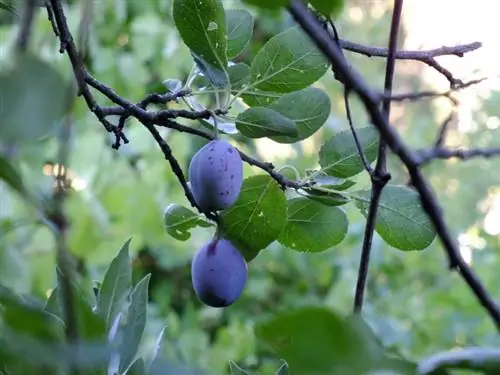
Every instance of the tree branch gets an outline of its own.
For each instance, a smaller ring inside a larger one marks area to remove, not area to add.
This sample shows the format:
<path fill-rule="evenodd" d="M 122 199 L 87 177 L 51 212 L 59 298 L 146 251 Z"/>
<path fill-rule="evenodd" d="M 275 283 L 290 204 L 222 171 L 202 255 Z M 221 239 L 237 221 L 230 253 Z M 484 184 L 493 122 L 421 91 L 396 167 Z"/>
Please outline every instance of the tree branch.
<path fill-rule="evenodd" d="M 451 55 L 462 57 L 467 53 L 478 49 L 482 47 L 482 43 L 478 42 L 468 44 L 453 46 L 445 46 L 431 50 L 417 51 L 398 51 L 395 56 L 396 59 L 403 60 L 414 60 L 419 61 L 429 66 L 437 71 L 444 76 L 450 82 L 450 87 L 454 87 L 462 83 L 462 81 L 454 77 L 451 72 L 438 63 L 435 58 L 440 56 Z M 384 48 L 367 46 L 340 39 L 340 44 L 343 49 L 370 57 L 387 57 L 389 53 L 389 48 Z"/>
<path fill-rule="evenodd" d="M 379 146 L 377 162 L 374 172 L 370 175 L 372 183 L 371 196 L 365 229 L 355 294 L 354 307 L 354 312 L 361 312 L 368 273 L 370 257 L 378 210 L 381 196 L 384 188 L 390 179 L 390 175 L 387 171 L 386 165 L 387 153 L 387 144 L 381 136 Z M 384 90 L 389 96 L 392 91 L 392 86 L 394 75 L 397 45 L 403 4 L 403 0 L 395 0 L 391 23 L 389 38 L 389 42 L 384 86 Z M 389 122 L 391 103 L 391 99 L 385 98 L 382 105 L 382 110 L 384 114 L 386 121 Z"/>
<path fill-rule="evenodd" d="M 488 293 L 478 277 L 462 258 L 455 240 L 450 233 L 444 220 L 441 208 L 437 201 L 435 196 L 419 169 L 419 158 L 406 145 L 400 136 L 390 125 L 378 106 L 378 96 L 367 84 L 357 70 L 347 64 L 339 49 L 301 0 L 291 0 L 289 11 L 295 20 L 330 61 L 334 69 L 344 77 L 346 83 L 361 99 L 367 112 L 370 116 L 373 124 L 389 147 L 400 159 L 405 165 L 412 179 L 413 184 L 419 195 L 423 207 L 433 224 L 446 252 L 451 267 L 457 268 L 464 279 L 482 306 L 486 309 L 496 326 L 500 331 L 500 308 Z"/>

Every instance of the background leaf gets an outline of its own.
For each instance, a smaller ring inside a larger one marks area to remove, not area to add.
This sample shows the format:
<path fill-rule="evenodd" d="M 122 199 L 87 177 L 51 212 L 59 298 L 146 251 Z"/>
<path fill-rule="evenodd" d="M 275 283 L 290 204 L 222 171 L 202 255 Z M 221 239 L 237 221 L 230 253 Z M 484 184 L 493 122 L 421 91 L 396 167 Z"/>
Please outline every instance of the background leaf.
<path fill-rule="evenodd" d="M 285 95 L 273 102 L 269 107 L 295 122 L 298 130 L 298 135 L 294 137 L 284 136 L 271 136 L 270 138 L 275 141 L 281 143 L 294 143 L 300 141 L 309 137 L 319 130 L 323 124 L 327 121 L 331 111 L 330 99 L 325 92 L 317 88 L 310 87 L 303 90 Z"/>
<path fill-rule="evenodd" d="M 436 235 L 435 230 L 427 215 L 421 205 L 420 198 L 416 192 L 405 186 L 387 185 L 382 192 L 376 224 L 376 232 L 390 245 L 401 250 L 422 250 L 428 247 L 432 242 Z M 369 201 L 371 194 L 370 190 L 354 192 L 352 198 L 356 199 L 356 205 L 366 217 Z"/>
<path fill-rule="evenodd" d="M 305 88 L 318 80 L 326 73 L 328 66 L 327 61 L 307 35 L 297 26 L 286 30 L 270 39 L 259 52 L 254 59 L 251 65 L 251 73 L 250 84 L 251 86 L 264 91 L 273 91 L 283 93 L 296 91 Z"/>
<path fill-rule="evenodd" d="M 69 103 L 68 98 L 69 86 L 58 72 L 50 65 L 34 56 L 29 54 L 19 57 L 13 68 L 0 73 L 0 86 L 2 90 L 0 97 L 0 139 L 5 142 L 34 141 L 48 134 L 54 130 L 63 116 Z"/>
<path fill-rule="evenodd" d="M 228 59 L 233 59 L 241 53 L 249 43 L 253 34 L 254 22 L 253 16 L 248 11 L 241 9 L 226 9 L 227 33 L 227 55 Z"/>
<path fill-rule="evenodd" d="M 217 86 L 224 85 L 226 80 L 222 80 L 226 75 L 227 61 L 226 50 L 227 46 L 226 33 L 227 28 L 224 9 L 220 0 L 173 0 L 173 15 L 175 24 L 185 44 L 189 47 L 193 54 L 195 61 L 208 78 Z"/>
<path fill-rule="evenodd" d="M 144 360 L 141 358 L 139 358 L 131 365 L 126 374 L 129 375 L 146 375 L 146 370 Z"/>
<path fill-rule="evenodd" d="M 364 170 L 362 160 L 357 150 L 354 138 L 350 130 L 345 130 L 338 133 L 324 143 L 319 152 L 319 162 L 323 172 L 333 176 L 344 178 L 351 177 L 359 173 Z M 365 154 L 369 162 L 373 162 L 376 158 L 378 146 L 378 133 L 373 127 L 357 128 L 357 134 Z"/>
<path fill-rule="evenodd" d="M 99 291 L 98 302 L 98 311 L 100 316 L 102 316 L 106 324 L 108 330 L 125 303 L 131 287 L 132 279 L 132 274 L 129 253 L 129 247 L 131 240 L 130 238 L 122 247 L 116 257 L 114 258 L 105 274 L 104 278 Z"/>
<path fill-rule="evenodd" d="M 151 274 L 148 274 L 141 280 L 137 284 L 131 294 L 131 298 L 127 316 L 127 321 L 123 331 L 122 342 L 120 346 L 120 362 L 119 371 L 122 372 L 132 363 L 140 345 L 146 324 L 148 297 L 148 288 Z"/>
<path fill-rule="evenodd" d="M 242 253 L 248 261 L 252 260 L 260 251 L 277 239 L 286 222 L 287 216 L 287 208 L 285 195 L 278 184 L 271 177 L 264 175 L 259 175 L 245 179 L 238 199 L 232 208 L 222 214 L 221 219 L 221 230 L 225 237 L 232 242 Z"/>
<path fill-rule="evenodd" d="M 292 120 L 269 108 L 261 107 L 251 107 L 237 116 L 236 121 L 236 128 L 244 135 L 251 138 L 260 138 L 275 135 L 281 135 L 298 136 L 298 130 L 296 125 Z"/>
<path fill-rule="evenodd" d="M 335 373 L 341 373 L 347 375 L 358 375 L 372 369 L 374 365 L 382 359 L 382 351 L 364 337 L 354 322 L 346 320 L 329 310 L 319 307 L 306 307 L 276 315 L 275 317 L 257 326 L 256 331 L 258 338 L 270 346 L 277 355 L 287 361 L 290 369 L 293 373 L 302 374 L 328 375 Z"/>
<path fill-rule="evenodd" d="M 277 240 L 284 245 L 294 250 L 309 252 L 321 252 L 341 242 L 347 233 L 348 223 L 346 215 L 340 208 L 334 207 L 329 207 L 305 198 L 296 198 L 288 200 L 288 220 L 286 225 Z"/>
<path fill-rule="evenodd" d="M 183 206 L 175 204 L 169 204 L 164 213 L 164 223 L 167 233 L 178 240 L 185 241 L 191 237 L 190 230 L 193 228 L 198 226 L 203 227 L 209 227 L 212 225 L 207 222 L 196 213 Z"/>

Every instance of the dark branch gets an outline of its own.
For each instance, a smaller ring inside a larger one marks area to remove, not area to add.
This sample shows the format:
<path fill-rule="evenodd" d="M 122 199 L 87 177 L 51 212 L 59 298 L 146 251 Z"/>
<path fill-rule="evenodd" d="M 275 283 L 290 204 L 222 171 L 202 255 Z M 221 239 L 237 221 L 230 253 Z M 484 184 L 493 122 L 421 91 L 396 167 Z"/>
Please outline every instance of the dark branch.
<path fill-rule="evenodd" d="M 433 192 L 430 188 L 418 167 L 419 163 L 417 156 L 408 148 L 400 136 L 390 125 L 378 106 L 378 96 L 367 84 L 357 70 L 347 64 L 338 47 L 331 39 L 326 31 L 300 0 L 291 0 L 289 11 L 297 22 L 329 60 L 334 68 L 344 77 L 346 83 L 361 99 L 373 123 L 388 146 L 400 159 L 405 165 L 412 179 L 413 184 L 419 195 L 423 206 L 434 226 L 447 254 L 451 267 L 457 268 L 481 304 L 487 311 L 497 327 L 500 331 L 500 308 L 488 293 L 478 277 L 462 258 L 457 245 L 449 231 L 443 217 L 441 208 Z"/>
<path fill-rule="evenodd" d="M 414 60 L 419 61 L 431 67 L 444 76 L 450 82 L 450 87 L 454 87 L 462 83 L 462 81 L 454 77 L 451 72 L 438 63 L 435 58 L 439 56 L 452 55 L 460 57 L 464 57 L 464 54 L 475 50 L 483 45 L 479 42 L 476 42 L 468 44 L 449 47 L 445 46 L 431 50 L 417 51 L 397 51 L 395 58 L 401 60 Z M 343 49 L 370 57 L 387 57 L 389 53 L 388 48 L 384 48 L 367 46 L 343 40 L 340 40 L 340 44 Z"/>
<path fill-rule="evenodd" d="M 420 165 L 426 164 L 432 160 L 437 159 L 446 159 L 457 158 L 462 160 L 466 160 L 474 158 L 488 158 L 500 155 L 500 147 L 487 148 L 469 149 L 452 149 L 437 147 L 438 148 L 425 149 L 419 151 L 420 155 Z"/>
<path fill-rule="evenodd" d="M 371 250 L 380 200 L 384 188 L 390 179 L 390 175 L 387 171 L 386 165 L 387 153 L 387 144 L 381 136 L 380 140 L 377 161 L 374 173 L 370 174 L 372 183 L 371 196 L 364 235 L 356 288 L 354 307 L 354 312 L 360 312 L 362 308 L 364 294 L 368 273 Z M 389 96 L 392 91 L 396 57 L 397 45 L 403 5 L 403 0 L 395 0 L 389 36 L 387 60 L 384 86 L 384 90 Z M 391 103 L 391 99 L 385 98 L 382 104 L 382 110 L 387 122 L 389 122 Z"/>

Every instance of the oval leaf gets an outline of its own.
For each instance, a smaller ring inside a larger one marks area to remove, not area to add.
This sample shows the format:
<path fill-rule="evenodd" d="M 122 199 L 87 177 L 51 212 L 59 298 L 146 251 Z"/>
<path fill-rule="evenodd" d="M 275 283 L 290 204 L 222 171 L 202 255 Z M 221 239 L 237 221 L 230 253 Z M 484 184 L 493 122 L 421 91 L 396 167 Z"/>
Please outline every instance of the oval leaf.
<path fill-rule="evenodd" d="M 418 194 L 406 186 L 387 185 L 384 189 L 381 196 L 380 201 L 376 224 L 376 232 L 390 245 L 401 250 L 422 250 L 428 247 L 432 242 L 436 235 L 435 230 L 427 215 L 422 207 Z M 356 205 L 366 218 L 371 194 L 370 190 L 354 192 L 352 198 L 356 200 Z"/>
<path fill-rule="evenodd" d="M 242 253 L 248 261 L 254 258 L 262 248 L 263 249 L 276 240 L 286 223 L 287 213 L 287 207 L 285 194 L 280 187 L 271 177 L 263 175 L 259 175 L 245 179 L 238 199 L 232 208 L 222 214 L 221 219 L 221 228 L 222 234 L 236 246 Z"/>
<path fill-rule="evenodd" d="M 359 155 L 353 135 L 349 129 L 338 133 L 328 140 L 321 148 L 319 154 L 319 162 L 323 172 L 336 177 L 345 178 L 354 176 L 364 170 L 364 168 L 361 157 Z M 378 147 L 378 133 L 373 127 L 357 128 L 357 134 L 366 157 L 370 163 L 376 159 Z"/>
<path fill-rule="evenodd" d="M 217 0 L 174 0 L 173 5 L 173 16 L 175 24 L 184 42 L 192 52 L 194 59 L 200 69 L 211 82 L 217 86 L 223 86 L 227 81 L 226 69 L 227 65 L 226 49 L 227 45 L 226 34 L 226 24 L 225 13 L 221 1 Z"/>
<path fill-rule="evenodd" d="M 348 223 L 346 215 L 340 208 L 334 207 L 329 207 L 305 198 L 295 198 L 288 201 L 288 220 L 286 225 L 278 239 L 280 243 L 294 250 L 306 252 L 321 252 L 341 242 L 347 233 Z"/>
<path fill-rule="evenodd" d="M 300 91 L 284 95 L 268 107 L 278 112 L 284 116 L 294 121 L 298 129 L 298 133 L 297 137 L 277 136 L 269 137 L 273 140 L 280 143 L 293 143 L 307 138 L 314 134 L 327 120 L 331 110 L 330 99 L 326 93 L 318 88 L 311 87 Z"/>
<path fill-rule="evenodd" d="M 227 31 L 227 55 L 228 59 L 233 59 L 239 55 L 249 43 L 253 33 L 254 23 L 253 16 L 248 11 L 241 9 L 226 9 Z"/>
<path fill-rule="evenodd" d="M 326 72 L 328 68 L 328 63 L 322 53 L 302 30 L 297 25 L 275 36 L 269 40 L 259 52 L 254 59 L 251 66 L 251 78 L 250 80 L 252 87 L 265 91 L 271 91 L 284 93 L 296 91 L 307 87 L 321 78 Z"/>
<path fill-rule="evenodd" d="M 27 55 L 17 61 L 15 67 L 0 74 L 0 85 L 1 89 L 0 104 L 0 138 L 6 142 L 30 141 L 39 139 L 53 131 L 64 114 L 68 103 L 67 99 L 69 86 L 58 72 L 45 62 L 33 56 Z"/>
<path fill-rule="evenodd" d="M 239 114 L 236 119 L 236 128 L 244 135 L 251 138 L 260 138 L 275 135 L 281 135 L 298 136 L 298 130 L 296 125 L 292 120 L 269 108 L 261 107 L 252 107 Z"/>
<path fill-rule="evenodd" d="M 164 215 L 164 223 L 167 233 L 176 239 L 183 241 L 188 240 L 191 236 L 190 230 L 193 228 L 198 226 L 203 227 L 209 227 L 212 225 L 202 219 L 199 215 L 185 207 L 175 204 L 169 204 L 165 210 Z"/>

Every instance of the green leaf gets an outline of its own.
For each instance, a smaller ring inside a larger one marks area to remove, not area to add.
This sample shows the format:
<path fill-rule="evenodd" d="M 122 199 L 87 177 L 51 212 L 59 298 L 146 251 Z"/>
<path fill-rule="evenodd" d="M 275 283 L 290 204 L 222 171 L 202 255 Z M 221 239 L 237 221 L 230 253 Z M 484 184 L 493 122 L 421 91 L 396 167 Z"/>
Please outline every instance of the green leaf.
<path fill-rule="evenodd" d="M 228 59 L 233 59 L 241 53 L 249 43 L 252 37 L 254 25 L 254 20 L 252 15 L 248 11 L 241 9 L 226 9 L 227 31 L 227 55 Z"/>
<path fill-rule="evenodd" d="M 169 204 L 164 213 L 164 223 L 167 233 L 178 240 L 184 241 L 188 240 L 191 236 L 190 230 L 193 228 L 198 226 L 203 227 L 209 227 L 212 225 L 202 219 L 199 215 L 185 207 L 175 204 Z"/>
<path fill-rule="evenodd" d="M 116 317 L 121 310 L 125 302 L 131 287 L 132 279 L 132 273 L 129 255 L 129 247 L 131 239 L 129 239 L 124 244 L 116 257 L 114 258 L 106 272 L 101 286 L 99 291 L 98 300 L 98 312 L 105 322 L 108 331 Z"/>
<path fill-rule="evenodd" d="M 126 375 L 146 375 L 146 370 L 144 361 L 142 358 L 138 358 L 130 367 L 127 371 Z"/>
<path fill-rule="evenodd" d="M 318 190 L 315 186 L 313 186 L 309 188 L 304 188 L 304 190 L 307 194 L 306 195 L 307 198 L 327 206 L 338 206 L 343 205 L 351 201 L 345 196 L 340 194 L 333 191 Z"/>
<path fill-rule="evenodd" d="M 428 247 L 432 242 L 436 235 L 435 229 L 430 221 L 421 204 L 418 194 L 410 188 L 403 186 L 391 185 L 387 185 L 383 190 L 380 200 L 375 230 L 390 245 L 401 250 L 422 250 Z M 353 193 L 352 198 L 356 200 L 356 205 L 366 218 L 372 191 L 366 190 Z"/>
<path fill-rule="evenodd" d="M 298 131 L 297 127 L 292 120 L 269 108 L 263 107 L 251 107 L 237 116 L 236 121 L 236 127 L 243 135 L 252 138 L 260 138 L 275 135 L 281 135 L 298 136 Z"/>
<path fill-rule="evenodd" d="M 423 360 L 418 364 L 417 373 L 423 375 L 438 375 L 442 373 L 446 370 L 453 369 L 470 370 L 476 372 L 480 372 L 491 375 L 500 373 L 500 349 L 494 348 L 469 347 L 451 351 L 435 354 Z"/>
<path fill-rule="evenodd" d="M 234 362 L 231 360 L 229 360 L 229 364 L 231 373 L 231 375 L 249 375 L 249 372 L 240 367 Z"/>
<path fill-rule="evenodd" d="M 305 307 L 296 310 L 280 314 L 256 327 L 256 336 L 270 346 L 277 356 L 285 359 L 294 373 L 301 374 L 328 375 L 332 374 L 357 375 L 373 370 L 375 365 L 384 358 L 381 349 L 373 346 L 371 341 L 367 340 L 354 320 L 346 320 L 329 310 L 319 307 Z"/>
<path fill-rule="evenodd" d="M 278 99 L 282 96 L 282 94 L 273 92 L 264 91 L 253 88 L 249 90 L 246 90 L 241 96 L 241 98 L 248 106 L 253 107 L 259 106 L 263 107 L 267 107 Z"/>
<path fill-rule="evenodd" d="M 226 34 L 226 22 L 224 9 L 220 0 L 173 0 L 173 16 L 175 24 L 184 42 L 190 49 L 197 64 L 200 69 L 215 86 L 224 86 L 227 82 L 227 76 L 226 72 L 227 64 L 226 49 L 227 45 Z"/>
<path fill-rule="evenodd" d="M 238 63 L 233 65 L 228 68 L 229 79 L 231 84 L 231 90 L 237 90 L 241 88 L 248 83 L 249 78 L 250 74 L 250 69 L 248 65 L 243 63 Z"/>
<path fill-rule="evenodd" d="M 18 58 L 13 68 L 0 73 L 0 85 L 2 92 L 0 100 L 0 138 L 6 142 L 20 142 L 35 141 L 53 131 L 56 127 L 66 111 L 68 103 L 68 92 L 69 86 L 55 69 L 45 62 L 34 56 L 28 54 Z"/>
<path fill-rule="evenodd" d="M 286 225 L 278 239 L 280 243 L 294 250 L 306 252 L 320 252 L 338 244 L 342 241 L 347 233 L 348 223 L 345 213 L 339 207 L 329 207 L 305 198 L 295 198 L 288 201 L 288 220 Z"/>
<path fill-rule="evenodd" d="M 322 13 L 324 15 L 328 17 L 332 15 L 336 16 L 340 14 L 343 9 L 344 5 L 344 0 L 310 0 L 309 2 L 313 5 L 315 9 Z"/>
<path fill-rule="evenodd" d="M 119 370 L 121 374 L 131 363 L 134 359 L 142 339 L 143 333 L 146 325 L 148 297 L 148 289 L 150 277 L 152 275 L 148 274 L 142 280 L 138 282 L 131 294 L 131 299 L 128 311 L 126 324 L 123 331 L 123 340 L 120 349 L 120 363 Z"/>
<path fill-rule="evenodd" d="M 330 175 L 342 178 L 352 177 L 364 170 L 362 160 L 358 152 L 354 138 L 350 130 L 345 130 L 338 133 L 328 140 L 321 148 L 319 152 L 319 162 L 324 172 Z M 373 127 L 357 128 L 358 138 L 366 156 L 370 163 L 376 159 L 378 147 L 378 133 Z"/>
<path fill-rule="evenodd" d="M 356 184 L 356 181 L 348 179 L 343 179 L 336 177 L 327 175 L 325 172 L 319 171 L 310 170 L 306 171 L 306 175 L 314 181 L 314 186 L 319 186 L 321 187 L 335 190 L 340 191 L 348 189 Z"/>
<path fill-rule="evenodd" d="M 250 80 L 251 86 L 264 91 L 269 91 L 283 93 L 296 91 L 307 87 L 321 78 L 326 72 L 328 68 L 328 63 L 322 53 L 302 30 L 297 25 L 275 36 L 268 41 L 259 52 L 254 59 L 251 65 L 251 76 Z"/>
<path fill-rule="evenodd" d="M 284 95 L 268 107 L 278 112 L 284 116 L 294 121 L 298 129 L 298 134 L 296 137 L 278 136 L 269 137 L 273 140 L 280 143 L 294 143 L 300 141 L 309 137 L 319 130 L 322 125 L 326 122 L 330 114 L 331 108 L 330 99 L 325 92 L 317 88 L 310 87 L 300 91 Z"/>
<path fill-rule="evenodd" d="M 273 9 L 278 9 L 285 6 L 289 3 L 290 0 L 242 0 L 246 3 L 258 6 L 262 8 Z"/>
<path fill-rule="evenodd" d="M 242 253 L 248 261 L 252 260 L 260 251 L 276 240 L 286 223 L 287 215 L 287 207 L 285 194 L 277 183 L 270 177 L 266 175 L 259 175 L 245 179 L 238 199 L 232 207 L 221 215 L 221 228 L 222 234 L 236 246 Z"/>

